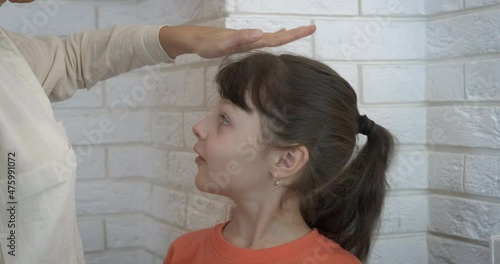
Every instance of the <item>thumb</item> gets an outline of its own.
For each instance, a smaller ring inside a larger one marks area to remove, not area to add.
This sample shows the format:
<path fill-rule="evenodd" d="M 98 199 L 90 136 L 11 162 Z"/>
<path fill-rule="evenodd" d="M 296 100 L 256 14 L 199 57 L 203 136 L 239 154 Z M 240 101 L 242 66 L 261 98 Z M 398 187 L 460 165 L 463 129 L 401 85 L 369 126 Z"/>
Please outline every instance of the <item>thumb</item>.
<path fill-rule="evenodd" d="M 255 42 L 259 40 L 263 37 L 263 33 L 262 30 L 258 29 L 241 29 L 243 30 L 238 30 L 233 36 L 233 38 L 231 38 L 231 43 L 233 47 L 247 44 Z"/>

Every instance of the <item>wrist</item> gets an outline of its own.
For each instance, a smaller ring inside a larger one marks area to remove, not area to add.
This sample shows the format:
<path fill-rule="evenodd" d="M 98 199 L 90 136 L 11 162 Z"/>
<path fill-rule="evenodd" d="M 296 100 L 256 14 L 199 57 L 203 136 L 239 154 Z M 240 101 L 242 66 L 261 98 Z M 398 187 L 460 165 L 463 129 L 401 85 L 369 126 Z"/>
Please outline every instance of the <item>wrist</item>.
<path fill-rule="evenodd" d="M 174 58 L 180 55 L 191 53 L 193 53 L 192 40 L 191 41 L 192 35 L 190 30 L 184 26 L 165 26 L 160 29 L 159 38 L 161 44 L 163 48 L 169 57 Z"/>

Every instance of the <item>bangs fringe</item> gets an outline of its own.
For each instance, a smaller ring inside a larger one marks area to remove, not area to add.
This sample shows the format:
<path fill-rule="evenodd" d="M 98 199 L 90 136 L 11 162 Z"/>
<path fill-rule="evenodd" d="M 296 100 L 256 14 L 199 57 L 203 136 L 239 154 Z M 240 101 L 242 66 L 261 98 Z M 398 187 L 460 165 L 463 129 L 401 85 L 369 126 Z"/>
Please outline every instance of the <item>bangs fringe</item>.
<path fill-rule="evenodd" d="M 279 87 L 285 82 L 285 76 L 287 72 L 286 66 L 278 56 L 265 52 L 254 52 L 247 56 L 237 59 L 227 59 L 220 67 L 215 79 L 219 95 L 223 98 L 229 100 L 234 104 L 248 113 L 253 113 L 254 109 L 250 107 L 246 100 L 248 95 L 248 97 L 259 112 L 263 113 L 266 117 L 272 117 L 274 112 L 273 109 L 279 108 L 284 102 L 285 98 L 284 89 Z"/>

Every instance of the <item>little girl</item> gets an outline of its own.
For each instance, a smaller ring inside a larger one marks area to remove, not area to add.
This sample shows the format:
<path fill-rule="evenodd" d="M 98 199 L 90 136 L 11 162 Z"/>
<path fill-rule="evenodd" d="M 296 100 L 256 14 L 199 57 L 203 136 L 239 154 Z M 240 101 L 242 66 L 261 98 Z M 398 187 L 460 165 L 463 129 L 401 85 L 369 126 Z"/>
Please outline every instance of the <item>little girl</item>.
<path fill-rule="evenodd" d="M 353 264 L 366 260 L 371 244 L 372 234 L 378 223 L 387 187 L 385 173 L 392 155 L 394 140 L 388 131 L 358 112 L 356 94 L 350 85 L 332 69 L 322 63 L 304 57 L 291 55 L 275 55 L 260 52 L 224 65 L 217 75 L 216 80 L 221 98 L 210 115 L 195 125 L 192 129 L 198 140 L 194 148 L 199 155 L 195 160 L 198 166 L 195 184 L 201 191 L 214 193 L 231 198 L 236 204 L 232 219 L 208 229 L 191 232 L 176 239 L 169 248 L 165 263 L 173 264 L 275 263 L 295 263 L 299 264 L 326 263 Z M 367 135 L 367 143 L 355 154 L 357 133 Z M 220 175 L 227 175 L 226 179 L 219 179 Z"/>

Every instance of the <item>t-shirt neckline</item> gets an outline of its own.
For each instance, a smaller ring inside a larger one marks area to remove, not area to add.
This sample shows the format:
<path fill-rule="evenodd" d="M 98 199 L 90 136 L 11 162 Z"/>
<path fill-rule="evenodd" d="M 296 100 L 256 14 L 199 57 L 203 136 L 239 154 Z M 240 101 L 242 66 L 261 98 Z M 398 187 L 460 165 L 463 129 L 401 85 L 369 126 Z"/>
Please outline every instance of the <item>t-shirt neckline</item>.
<path fill-rule="evenodd" d="M 220 256 L 229 260 L 234 261 L 248 260 L 248 263 L 252 263 L 281 261 L 299 256 L 309 250 L 313 246 L 318 244 L 318 239 L 321 239 L 322 235 L 315 228 L 307 234 L 297 239 L 281 245 L 269 248 L 257 249 L 252 249 L 242 248 L 235 246 L 225 239 L 222 234 L 222 230 L 230 221 L 219 224 L 213 228 L 210 234 L 210 239 L 215 250 Z"/>

